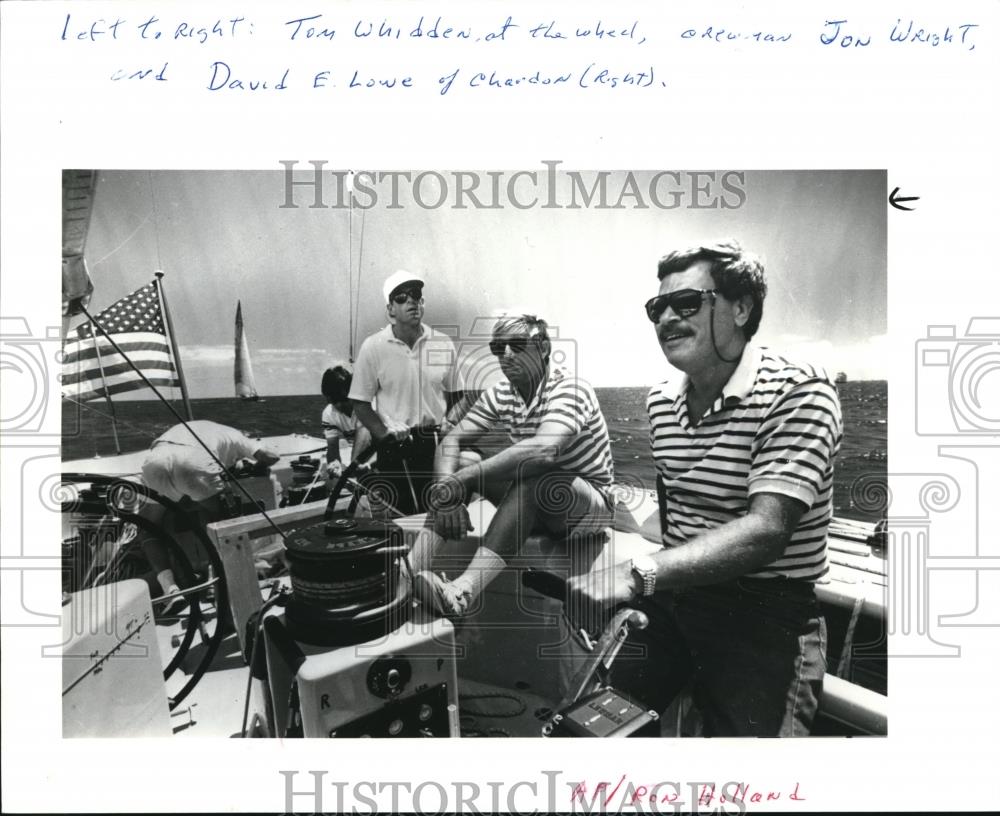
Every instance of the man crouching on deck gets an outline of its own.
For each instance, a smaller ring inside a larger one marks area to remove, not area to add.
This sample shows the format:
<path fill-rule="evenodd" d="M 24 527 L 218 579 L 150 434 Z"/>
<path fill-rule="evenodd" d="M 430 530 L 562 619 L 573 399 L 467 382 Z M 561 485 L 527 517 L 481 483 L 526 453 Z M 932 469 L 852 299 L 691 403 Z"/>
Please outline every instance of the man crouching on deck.
<path fill-rule="evenodd" d="M 500 317 L 493 330 L 490 348 L 506 378 L 484 392 L 469 412 L 443 440 L 435 456 L 435 510 L 431 523 L 435 533 L 449 539 L 461 538 L 471 528 L 465 502 L 473 491 L 482 494 L 498 509 L 467 569 L 450 583 L 427 570 L 415 575 L 414 592 L 419 599 L 442 615 L 455 619 L 473 610 L 484 589 L 520 549 L 528 535 L 540 528 L 553 537 L 597 532 L 613 520 L 609 492 L 614 478 L 608 429 L 591 386 L 550 363 L 551 344 L 546 322 L 530 314 Z M 493 429 L 507 432 L 511 446 L 473 465 L 462 466 L 460 451 Z M 427 553 L 414 552 L 413 559 L 418 567 L 427 561 Z M 417 540 L 433 547 L 436 536 L 424 536 Z"/>
<path fill-rule="evenodd" d="M 662 709 L 682 683 L 689 684 L 707 736 L 801 736 L 809 733 L 817 709 L 825 667 L 826 632 L 813 584 L 828 572 L 826 539 L 831 513 L 833 461 L 843 434 L 837 392 L 823 371 L 749 344 L 761 320 L 766 288 L 762 264 L 734 241 L 667 254 L 658 264 L 659 294 L 644 305 L 666 359 L 683 374 L 651 389 L 648 399 L 652 452 L 660 487 L 663 548 L 649 556 L 570 580 L 570 598 L 576 603 L 635 605 L 648 613 L 651 625 L 633 637 L 649 651 L 627 680 L 628 663 L 616 664 L 615 685 Z"/>

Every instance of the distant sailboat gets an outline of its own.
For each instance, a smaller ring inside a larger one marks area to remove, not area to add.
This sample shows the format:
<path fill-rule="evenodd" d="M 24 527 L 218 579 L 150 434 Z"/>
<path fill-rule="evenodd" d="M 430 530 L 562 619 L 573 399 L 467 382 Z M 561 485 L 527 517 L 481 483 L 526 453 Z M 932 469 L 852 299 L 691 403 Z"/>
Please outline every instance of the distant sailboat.
<path fill-rule="evenodd" d="M 235 322 L 235 347 L 234 370 L 235 394 L 241 399 L 251 401 L 263 401 L 256 389 L 242 315 L 241 304 L 238 300 Z"/>

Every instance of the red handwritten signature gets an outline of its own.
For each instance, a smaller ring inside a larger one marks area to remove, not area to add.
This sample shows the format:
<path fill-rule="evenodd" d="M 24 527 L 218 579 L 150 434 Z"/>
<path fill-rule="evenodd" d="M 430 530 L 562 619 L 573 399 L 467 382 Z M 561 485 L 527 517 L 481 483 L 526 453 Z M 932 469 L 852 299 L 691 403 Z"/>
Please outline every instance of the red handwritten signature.
<path fill-rule="evenodd" d="M 735 812 L 744 813 L 748 805 L 778 801 L 804 802 L 807 798 L 802 793 L 799 782 L 794 782 L 785 789 L 777 790 L 759 787 L 747 782 L 733 781 L 721 783 L 661 781 L 636 783 L 623 774 L 617 781 L 581 782 L 574 784 L 571 795 L 571 802 L 585 805 L 588 813 L 596 807 L 603 811 L 610 806 L 629 807 L 672 805 L 676 808 L 692 804 L 700 808 L 715 806 L 731 806 Z"/>

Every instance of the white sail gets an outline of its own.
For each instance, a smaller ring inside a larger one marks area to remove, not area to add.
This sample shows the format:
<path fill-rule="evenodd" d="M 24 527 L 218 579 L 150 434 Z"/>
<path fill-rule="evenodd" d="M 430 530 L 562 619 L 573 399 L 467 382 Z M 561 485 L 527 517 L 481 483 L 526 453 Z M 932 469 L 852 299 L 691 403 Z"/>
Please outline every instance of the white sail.
<path fill-rule="evenodd" d="M 235 344 L 234 377 L 236 396 L 245 399 L 259 399 L 255 385 L 248 345 L 244 328 L 240 301 L 238 303 L 235 322 Z"/>

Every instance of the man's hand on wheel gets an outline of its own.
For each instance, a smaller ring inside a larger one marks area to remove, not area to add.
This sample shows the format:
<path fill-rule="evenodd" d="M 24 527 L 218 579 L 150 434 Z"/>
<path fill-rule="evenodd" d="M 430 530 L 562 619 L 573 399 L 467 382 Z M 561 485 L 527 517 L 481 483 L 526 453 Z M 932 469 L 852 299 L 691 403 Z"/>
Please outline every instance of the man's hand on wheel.
<path fill-rule="evenodd" d="M 380 442 L 394 442 L 399 443 L 407 441 L 411 438 L 411 434 L 409 426 L 394 420 L 389 420 L 385 423 L 386 429 L 386 434 L 379 439 Z"/>

